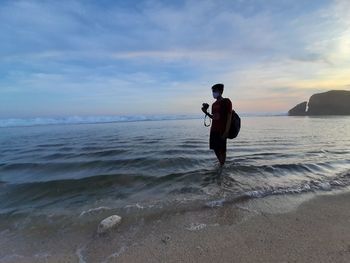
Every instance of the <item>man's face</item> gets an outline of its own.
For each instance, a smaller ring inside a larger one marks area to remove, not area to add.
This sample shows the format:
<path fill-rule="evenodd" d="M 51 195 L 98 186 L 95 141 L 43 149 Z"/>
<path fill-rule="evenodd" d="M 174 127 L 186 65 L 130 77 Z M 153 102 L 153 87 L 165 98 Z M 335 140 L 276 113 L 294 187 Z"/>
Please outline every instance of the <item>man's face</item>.
<path fill-rule="evenodd" d="M 213 89 L 212 91 L 214 99 L 215 99 L 219 98 L 222 94 L 222 92 L 216 89 Z"/>

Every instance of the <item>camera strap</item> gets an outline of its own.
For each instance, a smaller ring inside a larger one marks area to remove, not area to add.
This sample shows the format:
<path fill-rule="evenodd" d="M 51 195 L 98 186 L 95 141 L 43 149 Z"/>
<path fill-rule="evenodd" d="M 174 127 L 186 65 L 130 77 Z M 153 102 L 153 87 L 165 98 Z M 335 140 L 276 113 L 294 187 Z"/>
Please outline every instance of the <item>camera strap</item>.
<path fill-rule="evenodd" d="M 205 114 L 204 121 L 204 126 L 206 127 L 210 127 L 211 125 L 211 120 L 209 117 L 209 123 L 206 122 L 208 116 L 209 115 Z"/>

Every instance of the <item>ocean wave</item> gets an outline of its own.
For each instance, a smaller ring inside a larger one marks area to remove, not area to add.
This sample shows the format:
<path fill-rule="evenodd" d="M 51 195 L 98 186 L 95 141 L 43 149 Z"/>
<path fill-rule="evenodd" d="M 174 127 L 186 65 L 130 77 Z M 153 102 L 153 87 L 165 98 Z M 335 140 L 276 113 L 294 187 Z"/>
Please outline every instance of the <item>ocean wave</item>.
<path fill-rule="evenodd" d="M 176 120 L 196 119 L 201 117 L 198 115 L 130 115 L 126 116 L 78 116 L 56 117 L 46 117 L 24 118 L 14 118 L 0 119 L 0 128 L 9 127 L 37 126 L 44 125 L 51 125 L 74 124 L 88 124 L 103 123 L 126 122 L 149 121 Z"/>
<path fill-rule="evenodd" d="M 3 200 L 0 206 L 1 210 L 14 206 L 37 201 L 42 204 L 41 200 L 45 200 L 50 203 L 53 200 L 62 200 L 79 196 L 83 199 L 89 196 L 95 196 L 99 195 L 104 196 L 111 194 L 116 198 L 125 199 L 129 196 L 144 191 L 153 191 L 157 194 L 167 193 L 171 192 L 171 185 L 176 185 L 176 188 L 185 188 L 189 182 L 195 182 L 201 180 L 201 174 L 205 174 L 205 171 L 199 174 L 195 172 L 187 173 L 169 174 L 165 176 L 158 177 L 134 174 L 103 174 L 81 179 L 70 179 L 40 182 L 35 182 L 16 184 L 4 184 L 0 196 L 0 200 Z"/>
<path fill-rule="evenodd" d="M 94 178 L 99 177 L 100 173 L 117 174 L 122 174 L 124 173 L 133 178 L 133 174 L 138 174 L 138 176 L 148 176 L 151 178 L 166 178 L 173 173 L 177 174 L 183 171 L 191 173 L 192 170 L 196 170 L 200 165 L 202 161 L 194 160 L 188 157 L 176 156 L 168 158 L 148 157 L 144 157 L 117 159 L 110 158 L 105 160 L 98 159 L 79 161 L 63 160 L 65 161 L 52 161 L 30 162 L 26 163 L 22 162 L 4 163 L 0 163 L 0 174 L 2 174 L 1 180 L 6 183 L 15 184 L 42 182 L 48 182 L 63 181 L 67 179 L 73 179 L 71 180 Z M 143 168 L 142 172 L 139 171 L 139 167 Z M 15 176 L 20 174 L 23 176 Z M 71 155 L 70 159 L 74 158 Z"/>
<path fill-rule="evenodd" d="M 329 191 L 343 187 L 350 186 L 350 181 L 349 174 L 344 174 L 346 175 L 341 175 L 333 179 L 322 181 L 318 181 L 312 180 L 308 182 L 301 185 L 290 186 L 282 187 L 271 187 L 266 189 L 249 191 L 244 194 L 245 196 L 253 198 L 261 198 L 273 195 L 299 194 L 302 193 L 320 191 Z"/>
<path fill-rule="evenodd" d="M 3 200 L 0 210 L 6 210 L 12 207 L 17 207 L 28 202 L 32 205 L 37 202 L 43 205 L 43 200 L 49 203 L 79 198 L 80 202 L 91 197 L 107 196 L 111 195 L 115 198 L 127 201 L 130 197 L 144 192 L 151 193 L 154 199 L 161 200 L 165 196 L 168 198 L 180 196 L 200 196 L 205 200 L 209 200 L 206 206 L 212 207 L 221 206 L 231 198 L 235 198 L 238 196 L 245 198 L 261 198 L 272 195 L 297 194 L 308 192 L 321 191 L 328 191 L 348 186 L 350 185 L 350 171 L 348 170 L 328 177 L 320 177 L 316 179 L 310 177 L 306 177 L 298 182 L 297 180 L 284 185 L 268 183 L 251 185 L 247 188 L 242 186 L 241 178 L 234 178 L 235 174 L 227 173 L 220 179 L 216 170 L 208 169 L 203 169 L 177 173 L 173 173 L 157 177 L 156 176 L 135 174 L 102 174 L 84 178 L 59 180 L 42 182 L 35 182 L 16 184 L 9 184 L 4 182 L 0 196 L 0 200 Z M 216 189 L 215 193 L 208 191 L 208 187 Z M 233 179 L 235 183 L 232 185 L 229 184 Z"/>

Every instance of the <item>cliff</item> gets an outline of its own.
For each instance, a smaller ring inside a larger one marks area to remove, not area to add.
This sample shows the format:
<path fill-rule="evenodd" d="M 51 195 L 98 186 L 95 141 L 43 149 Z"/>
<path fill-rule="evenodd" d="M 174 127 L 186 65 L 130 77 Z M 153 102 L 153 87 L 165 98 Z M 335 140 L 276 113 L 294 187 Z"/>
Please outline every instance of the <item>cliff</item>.
<path fill-rule="evenodd" d="M 342 90 L 333 90 L 326 92 L 312 95 L 310 98 L 308 103 L 304 102 L 299 104 L 290 110 L 289 110 L 288 114 L 291 116 L 302 116 L 307 115 L 305 116 L 324 115 L 350 115 L 350 91 Z"/>
<path fill-rule="evenodd" d="M 288 114 L 292 116 L 305 116 L 306 114 L 307 105 L 307 101 L 303 102 L 295 106 L 295 107 L 290 110 L 289 110 Z"/>

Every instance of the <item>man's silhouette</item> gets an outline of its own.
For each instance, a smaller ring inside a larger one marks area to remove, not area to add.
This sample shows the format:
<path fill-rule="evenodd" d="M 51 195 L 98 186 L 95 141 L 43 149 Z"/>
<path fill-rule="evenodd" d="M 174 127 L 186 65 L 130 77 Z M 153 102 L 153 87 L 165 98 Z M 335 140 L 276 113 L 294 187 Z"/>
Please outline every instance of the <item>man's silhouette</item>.
<path fill-rule="evenodd" d="M 202 111 L 212 119 L 212 124 L 210 132 L 210 149 L 214 150 L 215 153 L 219 161 L 221 166 L 223 166 L 225 162 L 226 158 L 227 140 L 228 135 L 231 124 L 232 110 L 232 104 L 230 99 L 222 97 L 224 86 L 223 84 L 215 84 L 212 88 L 213 97 L 217 100 L 212 104 L 212 114 L 209 114 L 205 108 L 202 108 Z"/>

